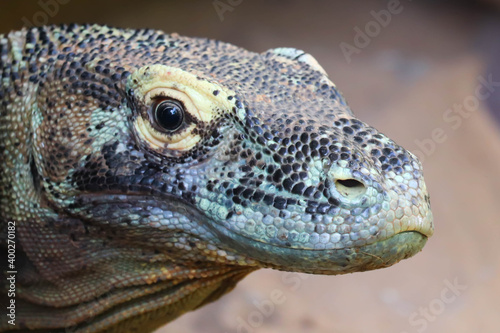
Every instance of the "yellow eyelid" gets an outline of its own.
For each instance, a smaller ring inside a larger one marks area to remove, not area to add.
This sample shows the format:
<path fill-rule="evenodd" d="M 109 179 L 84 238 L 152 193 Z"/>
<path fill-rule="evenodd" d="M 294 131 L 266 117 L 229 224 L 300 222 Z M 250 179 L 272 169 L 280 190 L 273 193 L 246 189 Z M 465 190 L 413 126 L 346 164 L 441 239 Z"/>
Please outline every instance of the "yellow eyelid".
<path fill-rule="evenodd" d="M 235 93 L 223 88 L 219 85 L 178 68 L 157 64 L 156 65 L 146 66 L 139 69 L 130 76 L 127 82 L 127 89 L 133 89 L 136 96 L 143 96 L 142 103 L 149 104 L 154 97 L 161 96 L 177 99 L 185 103 L 186 111 L 198 119 L 204 122 L 209 122 L 217 116 L 217 110 L 231 110 L 233 105 L 227 98 Z M 216 90 L 218 91 L 217 97 L 212 93 Z"/>
<path fill-rule="evenodd" d="M 214 82 L 178 68 L 157 64 L 143 67 L 133 73 L 127 80 L 127 90 L 132 89 L 139 102 L 149 108 L 160 98 L 169 98 L 177 100 L 183 104 L 186 112 L 193 118 L 203 123 L 208 123 L 222 116 L 222 113 L 232 110 L 234 106 L 228 97 L 236 94 Z M 138 114 L 134 121 L 134 127 L 140 139 L 148 144 L 151 148 L 163 151 L 167 150 L 186 151 L 194 147 L 201 139 L 201 135 L 192 133 L 196 127 L 197 123 L 191 123 L 187 128 L 183 128 L 180 132 L 165 133 L 157 130 L 150 123 L 150 115 L 144 114 Z"/>

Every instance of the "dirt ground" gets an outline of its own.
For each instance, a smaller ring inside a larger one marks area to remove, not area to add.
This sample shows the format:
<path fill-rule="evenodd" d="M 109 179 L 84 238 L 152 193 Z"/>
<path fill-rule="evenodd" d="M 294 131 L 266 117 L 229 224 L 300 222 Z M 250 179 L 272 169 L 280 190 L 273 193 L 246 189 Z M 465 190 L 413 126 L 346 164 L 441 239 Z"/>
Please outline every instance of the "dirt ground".
<path fill-rule="evenodd" d="M 0 4 L 0 33 L 29 23 L 92 22 L 129 27 L 152 27 L 186 35 L 216 38 L 259 52 L 278 46 L 291 46 L 305 50 L 315 56 L 343 92 L 357 116 L 380 130 L 422 158 L 437 230 L 421 253 L 390 268 L 377 271 L 339 276 L 317 276 L 292 274 L 269 270 L 255 272 L 241 282 L 233 292 L 214 303 L 187 314 L 156 332 L 253 333 L 289 332 L 348 333 L 499 332 L 500 292 L 500 121 L 500 67 L 500 16 L 494 7 L 482 7 L 464 3 L 402 0 L 384 24 L 376 23 L 373 13 L 390 9 L 386 1 L 261 1 L 239 0 L 110 2 L 58 0 L 61 4 L 48 11 L 35 1 L 30 5 L 12 1 Z M 356 37 L 358 27 L 362 31 L 368 28 L 371 35 L 362 43 Z M 341 46 L 353 52 L 347 57 Z"/>

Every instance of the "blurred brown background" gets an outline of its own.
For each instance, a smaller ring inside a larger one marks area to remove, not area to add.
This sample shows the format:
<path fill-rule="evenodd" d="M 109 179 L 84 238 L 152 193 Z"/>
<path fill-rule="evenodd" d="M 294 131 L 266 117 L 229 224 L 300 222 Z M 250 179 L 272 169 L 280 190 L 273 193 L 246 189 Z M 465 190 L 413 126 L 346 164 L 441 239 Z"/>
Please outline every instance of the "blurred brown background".
<path fill-rule="evenodd" d="M 343 92 L 357 116 L 385 133 L 422 158 L 435 218 L 436 232 L 422 253 L 393 267 L 377 271 L 340 276 L 317 276 L 290 274 L 269 270 L 258 271 L 242 281 L 234 291 L 213 304 L 183 316 L 157 332 L 250 332 L 259 333 L 282 332 L 390 332 L 403 333 L 432 332 L 499 332 L 500 290 L 500 130 L 500 75 L 500 16 L 494 1 L 470 2 L 402 0 L 384 24 L 378 23 L 372 11 L 379 14 L 389 9 L 387 1 L 256 1 L 244 0 L 168 1 L 118 1 L 39 0 L 33 1 L 2 1 L 0 8 L 0 33 L 29 24 L 81 22 L 100 23 L 124 27 L 150 27 L 191 36 L 204 36 L 222 40 L 259 52 L 278 46 L 291 46 L 305 50 L 315 56 Z M 270 305 L 274 289 L 283 293 L 280 304 Z M 364 42 L 356 36 L 358 28 L 371 34 Z M 477 89 L 485 80 L 491 83 L 479 89 L 485 96 L 477 99 Z M 340 45 L 354 52 L 347 59 Z"/>

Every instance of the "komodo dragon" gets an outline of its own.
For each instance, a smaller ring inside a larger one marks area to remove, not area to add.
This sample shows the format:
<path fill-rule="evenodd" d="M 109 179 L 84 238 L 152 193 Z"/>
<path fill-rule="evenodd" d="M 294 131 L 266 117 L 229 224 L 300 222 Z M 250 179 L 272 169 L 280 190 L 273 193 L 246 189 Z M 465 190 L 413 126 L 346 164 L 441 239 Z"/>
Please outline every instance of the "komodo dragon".
<path fill-rule="evenodd" d="M 0 332 L 27 330 L 45 332 L 121 332 L 147 332 L 230 291 L 241 278 L 260 268 L 331 275 L 384 268 L 419 252 L 433 232 L 433 220 L 421 165 L 415 156 L 354 116 L 343 97 L 313 56 L 293 48 L 275 48 L 259 54 L 216 40 L 184 37 L 153 30 L 119 29 L 96 25 L 64 25 L 25 29 L 0 36 L 0 212 L 2 265 L 3 303 L 11 308 L 1 319 Z"/>

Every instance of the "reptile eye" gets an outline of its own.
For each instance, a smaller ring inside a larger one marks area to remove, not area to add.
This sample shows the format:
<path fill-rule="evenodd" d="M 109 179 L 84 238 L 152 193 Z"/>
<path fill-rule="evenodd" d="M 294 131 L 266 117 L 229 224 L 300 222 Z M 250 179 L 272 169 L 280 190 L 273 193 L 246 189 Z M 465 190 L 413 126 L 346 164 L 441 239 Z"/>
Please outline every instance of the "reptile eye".
<path fill-rule="evenodd" d="M 169 100 L 161 100 L 153 104 L 152 108 L 155 122 L 158 126 L 167 131 L 173 131 L 177 129 L 182 125 L 184 118 L 184 108 L 181 103 L 177 101 L 168 99 Z"/>

